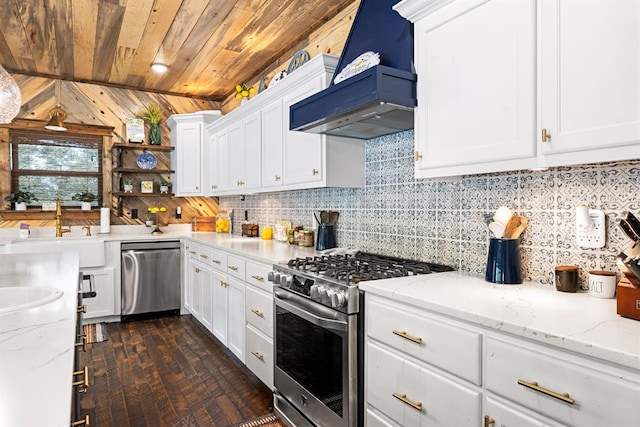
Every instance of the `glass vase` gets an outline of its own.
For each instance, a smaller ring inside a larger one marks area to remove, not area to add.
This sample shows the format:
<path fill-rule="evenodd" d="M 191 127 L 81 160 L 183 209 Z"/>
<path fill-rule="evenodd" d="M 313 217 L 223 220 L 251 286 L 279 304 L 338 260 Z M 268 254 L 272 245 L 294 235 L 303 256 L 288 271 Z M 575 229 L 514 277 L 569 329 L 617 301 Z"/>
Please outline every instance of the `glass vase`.
<path fill-rule="evenodd" d="M 150 123 L 149 134 L 149 144 L 152 145 L 161 145 L 161 140 L 159 123 Z"/>

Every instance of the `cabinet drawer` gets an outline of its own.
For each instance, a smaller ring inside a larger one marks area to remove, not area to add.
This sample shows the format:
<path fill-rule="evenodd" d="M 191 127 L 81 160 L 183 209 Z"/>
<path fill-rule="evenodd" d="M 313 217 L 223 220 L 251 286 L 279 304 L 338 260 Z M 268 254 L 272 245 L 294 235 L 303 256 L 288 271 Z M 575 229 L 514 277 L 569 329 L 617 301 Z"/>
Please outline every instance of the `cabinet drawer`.
<path fill-rule="evenodd" d="M 271 338 L 273 337 L 273 296 L 269 294 L 248 286 L 245 289 L 245 320 Z"/>
<path fill-rule="evenodd" d="M 482 337 L 480 333 L 457 325 L 453 320 L 441 321 L 422 310 L 404 305 L 367 296 L 366 304 L 367 328 L 368 335 L 399 350 L 471 382 L 477 385 L 481 385 L 481 373 Z"/>
<path fill-rule="evenodd" d="M 367 404 L 374 407 L 399 424 L 406 426 L 478 426 L 481 414 L 481 393 L 406 360 L 398 353 L 369 342 L 367 346 L 366 389 Z"/>
<path fill-rule="evenodd" d="M 637 426 L 640 419 L 640 406 L 629 402 L 640 402 L 640 374 L 592 362 L 582 358 L 519 340 L 493 337 L 487 337 L 486 384 L 488 390 L 552 419 L 575 426 L 594 426 L 607 425 L 620 427 L 627 426 Z M 574 403 L 561 400 L 562 396 L 553 397 L 548 393 L 567 394 Z M 537 383 L 537 391 L 532 383 Z"/>
<path fill-rule="evenodd" d="M 488 417 L 494 423 L 486 422 L 492 427 L 563 427 L 564 424 L 557 423 L 544 418 L 535 414 L 527 414 L 525 409 L 520 406 L 515 406 L 499 400 L 491 396 L 486 396 L 484 404 L 484 410 L 483 417 Z"/>
<path fill-rule="evenodd" d="M 201 245 L 191 242 L 185 245 L 185 249 L 188 253 L 187 255 L 189 256 L 191 260 L 199 259 L 200 249 L 201 251 Z"/>
<path fill-rule="evenodd" d="M 210 248 L 210 265 L 215 269 L 226 273 L 227 269 L 227 254 L 224 252 L 216 249 Z"/>
<path fill-rule="evenodd" d="M 267 279 L 268 274 L 273 268 L 269 265 L 256 263 L 247 261 L 246 264 L 246 283 L 250 284 L 259 288 L 269 293 L 273 292 L 272 291 L 272 285 Z"/>
<path fill-rule="evenodd" d="M 274 368 L 273 357 L 273 341 L 267 337 L 250 325 L 247 325 L 246 336 L 246 347 L 247 351 L 246 362 L 246 366 L 266 385 L 273 390 L 273 372 Z"/>
<path fill-rule="evenodd" d="M 365 422 L 367 427 L 397 427 L 397 424 L 391 422 L 387 420 L 373 409 L 369 407 L 366 407 Z"/>
<path fill-rule="evenodd" d="M 245 279 L 245 260 L 241 258 L 230 255 L 227 255 L 227 272 L 228 274 L 244 281 Z"/>

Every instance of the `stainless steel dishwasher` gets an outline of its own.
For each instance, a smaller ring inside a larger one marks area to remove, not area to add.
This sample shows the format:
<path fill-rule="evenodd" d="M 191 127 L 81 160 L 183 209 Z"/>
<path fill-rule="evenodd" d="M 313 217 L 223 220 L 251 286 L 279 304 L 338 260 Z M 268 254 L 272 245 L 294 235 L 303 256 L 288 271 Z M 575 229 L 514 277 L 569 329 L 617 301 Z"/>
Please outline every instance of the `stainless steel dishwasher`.
<path fill-rule="evenodd" d="M 121 244 L 122 268 L 122 293 L 121 320 L 125 321 L 143 317 L 148 317 L 180 313 L 180 275 L 180 241 L 149 241 L 147 242 L 126 242 Z"/>

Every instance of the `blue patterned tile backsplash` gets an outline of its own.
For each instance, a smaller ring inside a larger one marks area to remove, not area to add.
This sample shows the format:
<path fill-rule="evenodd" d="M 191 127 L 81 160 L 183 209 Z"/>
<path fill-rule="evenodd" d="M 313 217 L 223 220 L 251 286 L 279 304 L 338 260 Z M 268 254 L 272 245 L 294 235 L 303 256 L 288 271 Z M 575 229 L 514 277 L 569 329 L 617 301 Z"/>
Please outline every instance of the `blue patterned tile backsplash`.
<path fill-rule="evenodd" d="M 583 284 L 589 270 L 598 269 L 617 271 L 615 256 L 629 241 L 615 224 L 624 211 L 640 212 L 640 162 L 623 162 L 555 168 L 540 172 L 524 171 L 468 176 L 459 179 L 419 180 L 414 179 L 414 133 L 409 131 L 366 141 L 366 183 L 364 188 L 329 188 L 247 195 L 243 201 L 240 197 L 219 197 L 220 209 L 234 209 L 234 229 L 239 232 L 245 209 L 250 220 L 257 222 L 261 227 L 274 224 L 278 220 L 290 220 L 293 224 L 311 228 L 313 224 L 312 212 L 320 210 L 335 210 L 341 213 L 335 231 L 338 245 L 382 254 L 442 263 L 483 277 L 490 235 L 482 216 L 504 204 L 529 219 L 528 227 L 521 237 L 521 250 L 524 279 L 552 285 L 554 267 L 565 263 L 580 266 Z M 607 245 L 600 249 L 584 249 L 575 244 L 575 207 L 582 204 L 604 211 L 607 217 Z"/>

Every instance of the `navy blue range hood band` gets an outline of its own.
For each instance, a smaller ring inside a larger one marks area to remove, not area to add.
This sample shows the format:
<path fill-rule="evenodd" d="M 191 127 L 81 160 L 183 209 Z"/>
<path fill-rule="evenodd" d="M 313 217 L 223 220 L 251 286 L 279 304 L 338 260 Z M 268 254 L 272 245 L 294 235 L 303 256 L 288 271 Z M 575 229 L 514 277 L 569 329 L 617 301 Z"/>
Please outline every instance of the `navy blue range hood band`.
<path fill-rule="evenodd" d="M 416 97 L 416 84 L 417 78 L 413 68 L 413 25 L 391 8 L 399 0 L 362 0 L 342 54 L 340 58 L 333 78 L 347 65 L 366 51 L 378 52 L 380 56 L 380 64 L 337 84 L 333 84 L 324 90 L 291 106 L 290 111 L 290 129 L 309 132 L 363 139 L 368 139 L 414 128 L 413 110 L 417 104 Z"/>

